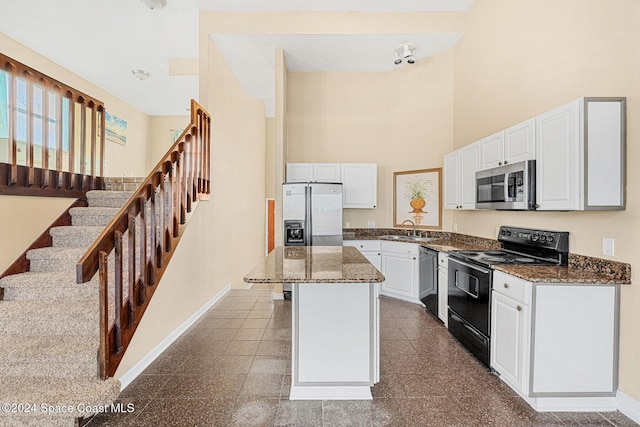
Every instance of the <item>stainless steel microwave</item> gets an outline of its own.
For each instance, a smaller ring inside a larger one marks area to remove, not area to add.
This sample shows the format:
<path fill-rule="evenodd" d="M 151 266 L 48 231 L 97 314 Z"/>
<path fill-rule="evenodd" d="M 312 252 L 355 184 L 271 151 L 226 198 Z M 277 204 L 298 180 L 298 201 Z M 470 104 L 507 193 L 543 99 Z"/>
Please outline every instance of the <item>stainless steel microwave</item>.
<path fill-rule="evenodd" d="M 498 167 L 487 170 L 476 172 L 476 209 L 515 210 L 536 210 L 536 193 L 535 184 L 536 180 L 535 159 Z"/>

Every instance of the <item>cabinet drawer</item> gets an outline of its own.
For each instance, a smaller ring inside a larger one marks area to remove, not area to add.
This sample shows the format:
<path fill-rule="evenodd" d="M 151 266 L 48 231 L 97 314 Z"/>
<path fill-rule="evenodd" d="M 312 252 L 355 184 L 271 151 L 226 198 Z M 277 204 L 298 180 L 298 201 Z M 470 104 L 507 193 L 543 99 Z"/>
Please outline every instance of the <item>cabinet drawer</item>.
<path fill-rule="evenodd" d="M 350 246 L 357 247 L 361 251 L 381 251 L 381 245 L 379 240 L 343 240 L 343 246 Z"/>
<path fill-rule="evenodd" d="M 509 297 L 524 304 L 528 304 L 531 299 L 531 283 L 522 279 L 497 271 L 495 271 L 493 277 L 493 289 L 494 291 Z"/>
<path fill-rule="evenodd" d="M 419 255 L 419 244 L 400 242 L 380 241 L 381 245 L 381 250 L 385 252 L 391 252 L 401 254 L 406 254 Z"/>
<path fill-rule="evenodd" d="M 439 252 L 438 255 L 438 266 L 442 268 L 447 269 L 448 267 L 448 255 L 444 252 Z"/>

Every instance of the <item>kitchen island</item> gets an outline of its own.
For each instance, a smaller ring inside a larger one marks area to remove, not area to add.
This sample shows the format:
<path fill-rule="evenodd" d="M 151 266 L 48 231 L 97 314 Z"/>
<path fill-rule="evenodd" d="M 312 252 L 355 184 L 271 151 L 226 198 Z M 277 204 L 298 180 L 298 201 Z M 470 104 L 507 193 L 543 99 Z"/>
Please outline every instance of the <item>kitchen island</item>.
<path fill-rule="evenodd" d="M 278 247 L 243 278 L 246 283 L 292 283 L 292 382 L 290 400 L 349 400 L 372 399 L 370 387 L 379 381 L 379 300 L 380 282 L 384 281 L 384 277 L 356 248 L 337 246 L 306 246 L 302 247 Z"/>

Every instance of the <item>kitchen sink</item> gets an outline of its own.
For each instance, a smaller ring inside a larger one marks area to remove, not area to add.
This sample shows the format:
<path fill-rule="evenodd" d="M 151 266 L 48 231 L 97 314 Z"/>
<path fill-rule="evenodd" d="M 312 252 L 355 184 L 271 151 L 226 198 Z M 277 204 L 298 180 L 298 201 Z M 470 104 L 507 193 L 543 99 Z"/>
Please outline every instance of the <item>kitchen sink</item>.
<path fill-rule="evenodd" d="M 429 237 L 413 236 L 391 235 L 385 235 L 387 236 L 383 236 L 383 237 L 396 240 L 410 240 L 420 242 L 427 242 L 436 240 L 440 239 L 436 237 Z"/>

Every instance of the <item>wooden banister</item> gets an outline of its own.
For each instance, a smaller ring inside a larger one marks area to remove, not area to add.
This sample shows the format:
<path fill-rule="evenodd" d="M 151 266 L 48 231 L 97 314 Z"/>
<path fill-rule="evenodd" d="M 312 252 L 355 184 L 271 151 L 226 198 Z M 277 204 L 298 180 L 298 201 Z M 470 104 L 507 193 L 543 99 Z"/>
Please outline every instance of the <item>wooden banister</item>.
<path fill-rule="evenodd" d="M 0 117 L 7 120 L 7 163 L 0 163 L 0 194 L 72 197 L 81 197 L 89 189 L 102 188 L 102 180 L 98 179 L 103 173 L 105 138 L 105 108 L 102 102 L 7 56 L 0 53 L 0 69 L 6 77 L 7 101 L 6 117 Z M 23 150 L 18 144 L 24 144 L 24 161 L 18 157 Z M 42 150 L 38 157 L 35 151 L 38 146 Z M 68 141 L 63 141 L 63 134 L 68 134 Z M 55 148 L 55 156 L 50 155 Z M 19 133 L 18 128 L 24 129 Z"/>
<path fill-rule="evenodd" d="M 159 282 L 182 234 L 187 213 L 193 209 L 191 204 L 210 192 L 210 131 L 211 117 L 195 100 L 191 100 L 191 122 L 165 155 L 151 171 L 145 180 L 111 221 L 77 264 L 77 283 L 86 283 L 99 271 L 100 305 L 100 327 L 99 376 L 104 379 L 113 376 Z M 115 295 L 112 307 L 109 300 L 109 294 Z M 114 281 L 110 284 L 108 279 L 113 272 Z M 113 260 L 106 255 L 113 252 Z"/>

